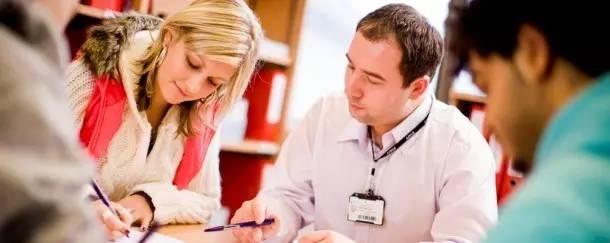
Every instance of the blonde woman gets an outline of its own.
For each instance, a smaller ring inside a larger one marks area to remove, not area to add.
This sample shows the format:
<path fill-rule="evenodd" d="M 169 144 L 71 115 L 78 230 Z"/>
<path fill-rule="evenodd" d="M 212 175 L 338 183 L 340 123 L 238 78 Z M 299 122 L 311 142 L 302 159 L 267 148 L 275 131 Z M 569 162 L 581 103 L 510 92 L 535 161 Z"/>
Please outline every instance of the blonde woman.
<path fill-rule="evenodd" d="M 262 34 L 258 21 L 247 5 L 241 0 L 196 0 L 191 5 L 163 21 L 154 17 L 134 15 L 119 18 L 92 29 L 77 59 L 69 66 L 67 88 L 82 142 L 96 161 L 98 182 L 111 199 L 123 208 L 132 210 L 133 219 L 144 231 L 153 219 L 161 224 L 182 223 L 206 223 L 212 212 L 220 206 L 220 183 L 218 163 L 219 139 L 215 132 L 223 115 L 243 93 L 255 68 L 258 44 Z"/>

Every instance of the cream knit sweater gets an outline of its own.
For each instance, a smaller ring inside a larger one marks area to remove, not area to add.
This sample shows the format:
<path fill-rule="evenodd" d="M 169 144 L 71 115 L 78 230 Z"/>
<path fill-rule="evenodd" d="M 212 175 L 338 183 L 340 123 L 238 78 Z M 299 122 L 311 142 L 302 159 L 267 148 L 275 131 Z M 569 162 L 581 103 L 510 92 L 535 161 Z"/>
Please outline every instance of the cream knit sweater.
<path fill-rule="evenodd" d="M 138 112 L 134 98 L 138 77 L 135 73 L 140 67 L 134 63 L 143 56 L 147 48 L 156 36 L 158 32 L 142 31 L 135 34 L 129 45 L 120 53 L 119 70 L 128 99 L 124 116 L 124 121 L 110 142 L 107 152 L 98 162 L 98 180 L 112 201 L 117 201 L 133 193 L 141 191 L 150 196 L 155 207 L 154 219 L 162 224 L 183 223 L 207 223 L 213 211 L 220 207 L 220 195 L 219 154 L 220 146 L 218 132 L 214 137 L 207 151 L 202 169 L 190 183 L 187 189 L 178 190 L 172 183 L 177 168 L 182 158 L 185 138 L 182 134 L 176 137 L 179 110 L 177 106 L 171 107 L 158 128 L 156 141 L 149 155 L 147 156 L 149 141 L 151 137 L 151 126 L 147 119 L 145 112 Z M 71 108 L 74 112 L 76 122 L 79 131 L 82 124 L 85 110 L 93 91 L 94 81 L 92 74 L 81 59 L 74 61 L 67 69 L 67 89 Z"/>

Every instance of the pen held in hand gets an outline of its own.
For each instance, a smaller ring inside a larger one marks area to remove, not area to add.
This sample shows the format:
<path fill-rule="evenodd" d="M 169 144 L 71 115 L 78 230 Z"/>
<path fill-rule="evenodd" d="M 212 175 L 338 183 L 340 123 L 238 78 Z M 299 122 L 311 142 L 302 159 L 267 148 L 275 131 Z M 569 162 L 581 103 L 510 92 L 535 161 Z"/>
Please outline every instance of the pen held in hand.
<path fill-rule="evenodd" d="M 105 194 L 96 182 L 95 180 L 91 180 L 91 184 L 98 197 L 106 207 L 108 207 L 111 211 L 113 213 L 117 216 L 120 217 L 120 215 L 118 211 L 112 208 L 109 200 Z M 129 238 L 129 231 L 128 229 L 125 233 L 128 238 Z"/>
<path fill-rule="evenodd" d="M 261 224 L 257 224 L 255 221 L 249 221 L 233 224 L 231 224 L 220 226 L 208 228 L 203 231 L 207 232 L 210 232 L 221 231 L 229 229 L 243 228 L 246 227 L 257 227 L 262 226 L 269 225 L 275 222 L 275 218 L 269 218 L 264 220 Z"/>
<path fill-rule="evenodd" d="M 160 224 L 158 222 L 154 221 L 153 221 L 148 229 L 148 230 L 142 237 L 138 242 L 141 243 L 145 243 L 149 237 L 151 237 L 154 232 L 160 227 Z"/>

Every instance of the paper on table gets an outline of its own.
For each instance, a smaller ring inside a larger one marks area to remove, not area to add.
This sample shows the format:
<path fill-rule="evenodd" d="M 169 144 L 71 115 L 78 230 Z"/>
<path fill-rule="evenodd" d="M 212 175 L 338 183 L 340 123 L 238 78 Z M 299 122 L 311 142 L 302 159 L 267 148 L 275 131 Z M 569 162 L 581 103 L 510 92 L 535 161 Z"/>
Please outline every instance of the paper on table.
<path fill-rule="evenodd" d="M 146 240 L 146 243 L 184 243 L 184 242 L 174 238 L 155 232 Z M 130 232 L 130 238 L 124 237 L 121 238 L 114 241 L 110 241 L 113 243 L 138 243 L 140 239 L 144 236 L 145 232 L 141 232 L 138 228 L 132 228 Z"/>

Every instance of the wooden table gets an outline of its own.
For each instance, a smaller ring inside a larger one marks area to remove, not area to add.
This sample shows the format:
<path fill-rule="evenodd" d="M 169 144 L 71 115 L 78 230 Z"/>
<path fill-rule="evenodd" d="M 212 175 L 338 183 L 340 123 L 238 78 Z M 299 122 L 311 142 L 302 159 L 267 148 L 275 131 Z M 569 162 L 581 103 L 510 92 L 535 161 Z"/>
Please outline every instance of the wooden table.
<path fill-rule="evenodd" d="M 211 232 L 204 232 L 205 225 L 169 225 L 161 227 L 159 233 L 181 240 L 187 243 L 234 243 L 238 242 L 232 235 L 231 231 Z"/>

